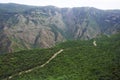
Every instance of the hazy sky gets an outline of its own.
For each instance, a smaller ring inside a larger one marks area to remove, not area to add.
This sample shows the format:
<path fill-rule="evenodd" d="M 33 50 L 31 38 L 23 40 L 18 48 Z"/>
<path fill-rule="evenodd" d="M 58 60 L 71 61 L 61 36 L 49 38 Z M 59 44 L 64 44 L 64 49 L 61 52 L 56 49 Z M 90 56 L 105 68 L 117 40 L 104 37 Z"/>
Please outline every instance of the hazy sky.
<path fill-rule="evenodd" d="M 120 9 L 120 0 L 0 0 L 0 3 L 15 3 L 24 4 L 31 5 L 42 6 L 51 5 L 59 7 L 87 7 L 85 6 L 90 7 L 95 7 L 101 9 Z"/>

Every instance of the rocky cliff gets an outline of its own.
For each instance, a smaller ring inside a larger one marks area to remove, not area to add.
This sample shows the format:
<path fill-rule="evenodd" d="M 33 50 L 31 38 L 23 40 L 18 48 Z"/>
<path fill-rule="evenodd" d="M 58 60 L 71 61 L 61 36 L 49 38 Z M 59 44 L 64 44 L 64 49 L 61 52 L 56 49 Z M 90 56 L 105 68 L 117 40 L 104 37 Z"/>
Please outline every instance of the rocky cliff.
<path fill-rule="evenodd" d="M 55 45 L 55 43 L 57 43 L 70 39 L 81 39 L 86 40 L 91 39 L 101 34 L 105 34 L 108 35 L 120 32 L 120 10 L 101 10 L 94 8 L 85 7 L 77 8 L 59 8 L 52 6 L 39 7 L 22 5 L 16 4 L 0 4 L 0 53 L 11 52 L 17 51 L 25 49 L 38 48 L 48 48 Z"/>

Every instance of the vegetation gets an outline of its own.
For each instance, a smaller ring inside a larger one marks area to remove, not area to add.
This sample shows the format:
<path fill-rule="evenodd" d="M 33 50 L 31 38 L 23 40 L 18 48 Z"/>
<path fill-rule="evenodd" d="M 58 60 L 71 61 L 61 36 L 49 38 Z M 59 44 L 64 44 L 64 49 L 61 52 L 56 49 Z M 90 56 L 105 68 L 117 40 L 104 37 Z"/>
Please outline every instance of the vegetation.
<path fill-rule="evenodd" d="M 10 76 L 11 74 L 15 74 L 21 71 L 30 69 L 38 65 L 40 65 L 44 63 L 45 63 L 45 61 L 49 59 L 54 53 L 58 51 L 58 49 L 56 48 L 51 48 L 49 49 L 40 49 L 25 51 L 27 50 L 22 51 L 9 54 L 0 55 L 0 66 L 1 64 L 0 69 L 0 79 L 3 78 Z"/>
<path fill-rule="evenodd" d="M 35 67 L 44 63 L 55 53 L 61 49 L 64 49 L 64 51 L 60 54 L 48 64 L 45 66 L 41 68 L 33 70 L 32 72 L 23 74 L 22 75 L 18 75 L 12 78 L 11 80 L 120 80 L 120 38 L 120 34 L 116 35 L 114 35 L 110 37 L 104 36 L 100 38 L 93 39 L 88 41 L 69 41 L 56 45 L 56 47 L 48 49 L 40 49 L 26 51 L 22 51 L 14 53 L 8 54 L 4 54 L 0 55 L 0 79 L 2 79 L 7 77 L 10 75 L 12 75 L 24 70 L 27 70 Z M 93 40 L 96 40 L 97 46 L 93 46 Z"/>
<path fill-rule="evenodd" d="M 17 4 L 11 3 L 5 4 L 1 4 L 0 2 L 0 10 L 1 10 L 14 13 L 15 12 L 20 13 L 18 12 L 23 12 L 29 9 L 35 8 L 35 6 L 29 6 Z"/>

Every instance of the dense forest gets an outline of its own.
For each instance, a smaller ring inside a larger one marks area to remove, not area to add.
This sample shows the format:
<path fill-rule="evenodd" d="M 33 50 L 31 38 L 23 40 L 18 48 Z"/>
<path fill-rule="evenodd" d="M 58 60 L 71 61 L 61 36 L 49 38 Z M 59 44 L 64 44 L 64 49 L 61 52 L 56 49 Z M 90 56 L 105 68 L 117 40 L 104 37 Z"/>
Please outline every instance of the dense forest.
<path fill-rule="evenodd" d="M 0 57 L 0 79 L 16 80 L 120 80 L 120 38 L 120 34 L 115 34 L 117 35 L 107 36 L 103 35 L 93 39 L 85 41 L 81 40 L 74 41 L 68 41 L 61 43 L 58 44 L 54 47 L 46 49 L 25 50 L 23 51 L 7 54 L 1 54 Z M 58 55 L 46 65 L 43 67 L 35 69 L 33 69 L 33 71 L 19 75 L 20 72 L 31 69 L 37 66 L 39 66 L 43 64 L 53 55 L 58 51 L 61 49 L 63 49 L 63 53 L 62 51 L 61 54 Z M 93 45 L 93 41 L 96 41 L 97 46 L 95 46 Z M 9 77 L 12 76 L 11 78 Z"/>

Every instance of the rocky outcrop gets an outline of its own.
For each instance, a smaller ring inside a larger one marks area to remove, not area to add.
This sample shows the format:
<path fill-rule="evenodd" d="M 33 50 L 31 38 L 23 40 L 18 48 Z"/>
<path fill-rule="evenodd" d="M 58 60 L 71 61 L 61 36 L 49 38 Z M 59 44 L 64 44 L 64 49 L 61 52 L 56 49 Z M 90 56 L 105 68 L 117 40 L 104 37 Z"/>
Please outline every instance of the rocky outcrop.
<path fill-rule="evenodd" d="M 86 40 L 91 39 L 97 36 L 97 35 L 104 34 L 110 35 L 115 33 L 120 32 L 120 11 L 118 10 L 107 10 L 105 11 L 93 8 L 84 7 L 80 8 L 59 8 L 52 6 L 40 7 L 30 6 L 20 5 L 16 7 L 18 4 L 0 4 L 0 34 L 0 53 L 11 52 L 17 51 L 25 49 L 38 48 L 48 48 L 55 45 L 57 43 L 64 41 L 68 39 L 81 39 Z M 7 8 L 8 6 L 9 5 L 9 7 L 12 6 L 11 8 Z M 15 9 L 18 8 L 19 8 L 19 10 Z"/>

